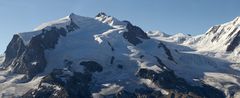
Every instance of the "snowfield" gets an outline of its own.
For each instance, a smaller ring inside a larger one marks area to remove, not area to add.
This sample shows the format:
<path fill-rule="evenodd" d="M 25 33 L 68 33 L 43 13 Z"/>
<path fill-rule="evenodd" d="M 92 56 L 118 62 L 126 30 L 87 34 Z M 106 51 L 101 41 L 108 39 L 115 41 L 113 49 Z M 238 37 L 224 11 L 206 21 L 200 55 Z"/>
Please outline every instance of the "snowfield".
<path fill-rule="evenodd" d="M 178 34 L 167 37 L 157 36 L 151 36 L 154 38 L 163 41 L 176 43 L 183 46 L 191 48 L 192 50 L 188 50 L 180 51 L 184 55 L 178 59 L 182 64 L 175 65 L 180 67 L 171 67 L 179 75 L 190 81 L 195 81 L 193 80 L 201 81 L 212 86 L 222 90 L 228 97 L 235 92 L 234 98 L 239 98 L 240 87 L 239 82 L 240 84 L 240 64 L 239 57 L 240 59 L 239 49 L 239 45 L 231 52 L 225 52 L 227 47 L 231 43 L 226 43 L 233 41 L 233 38 L 237 39 L 239 32 L 240 18 L 238 17 L 234 19 L 234 20 L 224 24 L 215 26 L 209 29 L 205 34 L 194 36 L 184 36 L 184 34 Z M 175 39 L 186 39 L 179 43 L 180 41 Z M 163 35 L 161 34 L 154 34 L 157 35 Z M 156 33 L 161 33 L 160 31 Z M 218 38 L 216 42 L 216 38 Z"/>

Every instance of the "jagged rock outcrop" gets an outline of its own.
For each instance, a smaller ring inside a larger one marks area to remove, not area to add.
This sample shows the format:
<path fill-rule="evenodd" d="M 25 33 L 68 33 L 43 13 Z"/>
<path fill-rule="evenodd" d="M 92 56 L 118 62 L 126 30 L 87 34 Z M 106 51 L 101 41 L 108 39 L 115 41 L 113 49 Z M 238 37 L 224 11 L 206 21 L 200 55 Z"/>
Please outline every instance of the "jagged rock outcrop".
<path fill-rule="evenodd" d="M 31 79 L 33 77 L 37 74 L 44 71 L 44 67 L 45 68 L 47 63 L 45 57 L 44 58 L 45 54 L 44 51 L 48 49 L 54 49 L 56 44 L 58 43 L 58 40 L 61 35 L 62 37 L 66 36 L 68 32 L 71 32 L 79 28 L 75 23 L 71 20 L 70 24 L 65 26 L 68 29 L 54 27 L 54 26 L 49 29 L 43 29 L 40 31 L 41 33 L 31 38 L 30 42 L 27 44 L 24 43 L 24 39 L 21 38 L 21 35 L 18 34 L 14 35 L 14 36 L 12 40 L 9 44 L 5 52 L 6 58 L 4 62 L 3 63 L 4 68 L 6 69 L 11 66 L 13 74 L 14 73 L 21 74 L 26 74 L 27 78 L 27 79 Z"/>
<path fill-rule="evenodd" d="M 63 69 L 55 69 L 52 73 L 47 76 L 43 78 L 38 88 L 39 89 L 31 90 L 22 96 L 24 97 L 22 98 L 91 98 L 92 94 L 91 96 L 90 85 L 91 80 L 92 82 L 92 74 L 95 72 L 101 72 L 102 70 L 102 65 L 101 65 L 94 61 L 82 61 L 79 66 L 84 66 L 84 71 L 83 73 L 79 72 L 75 72 L 72 70 L 75 70 L 70 68 L 72 67 L 67 66 Z"/>
<path fill-rule="evenodd" d="M 126 21 L 124 21 L 128 24 L 127 25 L 126 27 L 128 31 L 123 33 L 123 37 L 128 40 L 128 41 L 134 45 L 136 45 L 142 43 L 142 39 L 146 39 L 144 40 L 149 39 L 150 39 L 146 33 L 140 28 L 136 26 L 133 26 L 130 22 Z"/>

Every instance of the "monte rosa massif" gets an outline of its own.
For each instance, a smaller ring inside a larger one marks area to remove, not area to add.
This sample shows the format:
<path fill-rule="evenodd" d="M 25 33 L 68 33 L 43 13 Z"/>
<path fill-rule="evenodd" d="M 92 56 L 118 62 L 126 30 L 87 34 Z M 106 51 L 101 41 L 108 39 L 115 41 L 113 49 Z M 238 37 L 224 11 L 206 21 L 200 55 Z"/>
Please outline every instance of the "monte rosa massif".
<path fill-rule="evenodd" d="M 233 21 L 211 27 L 205 34 L 194 36 L 180 33 L 173 35 L 169 35 L 159 31 L 150 31 L 146 32 L 137 26 L 128 21 L 121 21 L 114 17 L 106 15 L 105 13 L 100 13 L 94 18 L 80 16 L 72 13 L 68 16 L 52 22 L 44 23 L 32 31 L 15 34 L 6 49 L 5 53 L 0 56 L 0 96 L 3 98 L 240 98 L 240 17 L 235 18 Z"/>

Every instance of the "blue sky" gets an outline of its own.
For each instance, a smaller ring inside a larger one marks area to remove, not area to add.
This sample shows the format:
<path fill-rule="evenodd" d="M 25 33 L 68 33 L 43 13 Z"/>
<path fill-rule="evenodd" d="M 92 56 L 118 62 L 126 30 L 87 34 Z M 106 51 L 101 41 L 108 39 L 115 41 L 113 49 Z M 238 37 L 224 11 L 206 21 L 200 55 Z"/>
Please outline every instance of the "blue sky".
<path fill-rule="evenodd" d="M 210 27 L 214 25 L 226 22 L 231 20 L 237 16 L 240 16 L 240 1 L 238 0 L 0 0 L 0 53 L 3 53 L 5 50 L 14 33 L 30 31 L 42 23 L 57 19 L 66 16 L 72 12 L 79 15 L 93 17 L 99 12 L 104 12 L 121 20 L 128 20 L 144 29 L 145 31 L 152 30 L 158 30 L 163 31 L 169 34 L 172 34 L 180 32 L 194 35 L 203 33 Z"/>

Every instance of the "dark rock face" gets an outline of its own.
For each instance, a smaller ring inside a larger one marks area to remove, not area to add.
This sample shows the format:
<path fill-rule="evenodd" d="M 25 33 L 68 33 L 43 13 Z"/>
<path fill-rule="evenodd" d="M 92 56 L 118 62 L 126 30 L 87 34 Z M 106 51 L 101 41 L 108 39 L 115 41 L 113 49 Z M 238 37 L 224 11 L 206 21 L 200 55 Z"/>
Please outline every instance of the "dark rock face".
<path fill-rule="evenodd" d="M 151 70 L 145 69 L 140 69 L 138 73 L 138 76 L 142 78 L 149 79 L 150 79 L 155 83 L 162 88 L 166 90 L 170 93 L 168 96 L 185 96 L 195 98 L 204 98 L 202 97 L 209 98 L 225 98 L 224 93 L 223 93 L 220 91 L 209 86 L 204 85 L 203 87 L 196 87 L 188 85 L 183 79 L 179 78 L 178 79 L 172 71 L 163 72 L 161 73 L 157 73 Z M 179 97 L 175 97 L 173 98 L 177 98 Z M 210 92 L 212 93 L 207 93 Z"/>
<path fill-rule="evenodd" d="M 123 65 L 119 65 L 121 64 L 117 65 L 117 66 L 119 69 L 123 69 Z"/>
<path fill-rule="evenodd" d="M 50 29 L 52 30 L 42 30 L 42 32 L 41 34 L 36 36 L 32 38 L 28 46 L 27 45 L 23 53 L 18 60 L 14 66 L 14 71 L 15 73 L 26 74 L 30 78 L 43 71 L 47 63 L 45 57 L 44 58 L 45 54 L 44 53 L 45 49 L 54 49 L 60 36 L 65 33 L 66 35 L 66 31 L 62 29 L 58 29 L 54 27 Z M 35 62 L 35 64 L 32 63 Z"/>
<path fill-rule="evenodd" d="M 45 67 L 46 62 L 44 58 L 44 56 L 43 47 L 39 46 L 38 45 L 38 40 L 39 40 L 37 36 L 33 38 L 29 45 L 27 46 L 24 45 L 23 40 L 18 36 L 20 35 L 14 35 L 13 39 L 12 40 L 8 46 L 7 50 L 5 51 L 6 57 L 6 58 L 3 64 L 4 67 L 9 67 L 9 66 L 13 67 L 13 72 L 23 74 L 28 74 L 28 77 L 30 77 L 35 74 L 42 70 L 43 68 L 41 67 Z M 36 62 L 34 65 L 33 62 Z M 44 66 L 39 66 L 42 65 Z"/>
<path fill-rule="evenodd" d="M 127 26 L 128 32 L 124 32 L 123 35 L 123 37 L 127 40 L 132 44 L 136 46 L 138 44 L 142 43 L 142 40 L 140 39 L 150 39 L 144 31 L 140 28 L 136 26 L 134 26 L 129 22 L 125 21 L 123 21 L 127 23 Z"/>
<path fill-rule="evenodd" d="M 104 98 L 225 98 L 224 93 L 212 87 L 207 85 L 197 86 L 192 86 L 188 84 L 185 80 L 176 76 L 173 71 L 166 67 L 166 66 L 161 60 L 161 59 L 156 56 L 155 57 L 159 63 L 159 67 L 163 69 L 163 71 L 159 73 L 153 71 L 148 69 L 141 69 L 135 74 L 140 78 L 149 79 L 153 81 L 156 85 L 170 93 L 167 95 L 163 95 L 160 91 L 156 91 L 150 88 L 144 88 L 136 89 L 135 92 L 130 92 L 123 90 L 115 94 L 104 96 Z M 65 60 L 65 64 L 67 68 L 61 69 L 55 69 L 52 73 L 45 77 L 44 77 L 39 86 L 38 89 L 31 90 L 22 96 L 24 98 L 92 98 L 90 87 L 90 83 L 92 82 L 92 74 L 95 72 L 101 72 L 103 66 L 94 61 L 84 61 L 79 64 L 85 68 L 83 73 L 79 72 L 74 72 L 71 68 L 71 61 Z M 122 65 L 118 65 L 119 68 L 122 69 Z M 46 84 L 52 85 L 47 87 Z M 65 74 L 68 73 L 73 73 L 71 74 Z M 58 87 L 58 89 L 55 88 Z"/>
<path fill-rule="evenodd" d="M 155 91 L 151 89 L 139 89 L 137 90 L 133 93 L 123 90 L 117 93 L 112 95 L 104 96 L 106 98 L 165 98 L 160 91 Z"/>
<path fill-rule="evenodd" d="M 108 44 L 110 47 L 113 52 L 115 50 L 113 46 L 112 46 L 110 42 L 108 42 Z"/>
<path fill-rule="evenodd" d="M 94 72 L 98 72 L 102 71 L 102 66 L 96 62 L 94 61 L 85 61 L 80 63 L 83 65 L 85 69 L 84 68 L 84 73 L 79 72 L 75 72 L 69 68 L 60 69 L 56 69 L 49 75 L 45 77 L 44 77 L 39 86 L 38 89 L 32 90 L 23 95 L 23 98 L 91 98 L 92 95 L 91 94 L 89 89 L 90 83 L 92 80 L 92 75 Z M 47 86 L 47 87 L 43 84 L 49 84 L 54 86 Z M 69 61 L 65 61 L 68 65 L 70 64 Z M 57 90 L 56 87 L 61 88 Z M 35 96 L 40 96 L 38 97 L 33 97 Z M 70 73 L 71 74 L 66 74 L 66 73 Z"/>
<path fill-rule="evenodd" d="M 208 32 L 214 33 L 216 33 L 221 26 L 219 25 L 220 26 L 215 26 Z M 218 41 L 220 36 L 220 34 L 216 36 L 214 36 L 211 40 L 211 42 Z M 208 34 L 210 33 L 206 33 Z M 221 32 L 222 32 L 222 31 L 221 30 Z"/>
<path fill-rule="evenodd" d="M 111 58 L 110 64 L 113 64 L 115 59 L 115 57 L 113 55 Z"/>
<path fill-rule="evenodd" d="M 68 30 L 68 31 L 62 28 L 59 29 L 55 27 L 50 28 L 50 30 L 47 30 L 43 29 L 41 34 L 34 36 L 30 41 L 28 45 L 24 45 L 23 41 L 20 37 L 19 35 L 14 35 L 13 39 L 12 40 L 8 46 L 6 52 L 5 50 L 6 58 L 4 62 L 3 65 L 6 68 L 10 66 L 13 67 L 13 72 L 19 74 L 26 74 L 27 78 L 27 79 L 31 79 L 33 77 L 37 74 L 43 71 L 45 67 L 47 64 L 45 57 L 44 51 L 47 49 L 54 49 L 57 43 L 60 36 L 66 36 L 69 30 L 70 31 L 72 31 L 78 28 L 80 28 L 72 21 L 70 25 L 67 26 Z"/>
<path fill-rule="evenodd" d="M 115 98 L 137 98 L 136 94 L 128 92 L 124 90 L 122 91 L 121 91 L 118 93 L 113 95 L 107 96 L 106 97 L 112 98 L 110 97 Z"/>
<path fill-rule="evenodd" d="M 161 59 L 156 56 L 154 56 L 156 59 L 159 65 L 158 67 L 162 68 L 160 69 L 165 69 L 167 71 L 171 71 L 162 61 Z"/>
<path fill-rule="evenodd" d="M 221 34 L 217 34 L 219 35 L 214 36 L 212 40 L 211 41 L 211 42 L 218 41 L 219 41 L 220 37 Z M 224 30 L 223 28 L 220 32 L 220 33 L 224 32 Z"/>
<path fill-rule="evenodd" d="M 240 43 L 240 31 L 238 31 L 236 36 L 232 41 L 229 46 L 228 46 L 226 51 L 230 52 L 235 50 L 235 49 Z"/>
<path fill-rule="evenodd" d="M 20 35 L 14 35 L 11 41 L 7 47 L 7 50 L 5 52 L 6 55 L 5 60 L 3 63 L 3 65 L 4 67 L 8 67 L 14 60 L 14 58 L 19 58 L 23 53 L 26 48 L 26 45 L 25 47 L 23 40 L 18 36 Z"/>
<path fill-rule="evenodd" d="M 165 71 L 161 72 L 162 73 L 157 73 L 151 70 L 145 69 L 140 69 L 137 74 L 139 77 L 152 80 L 152 81 L 160 87 L 168 91 L 170 94 L 167 96 L 165 97 L 172 98 L 193 98 L 225 98 L 225 97 L 224 93 L 212 87 L 207 85 L 203 85 L 202 87 L 194 86 L 189 85 L 184 79 L 180 78 L 177 77 L 172 70 L 168 69 L 164 64 L 158 66 L 165 67 Z"/>
<path fill-rule="evenodd" d="M 101 12 L 97 14 L 96 17 L 104 16 L 108 16 L 103 12 Z"/>
<path fill-rule="evenodd" d="M 31 90 L 21 97 L 24 98 L 69 98 L 69 97 L 65 90 L 64 89 L 60 90 L 57 90 L 53 87 L 48 87 L 42 86 L 41 85 L 40 90 L 37 91 Z M 32 96 L 33 95 L 35 96 Z"/>
<path fill-rule="evenodd" d="M 238 28 L 236 28 L 227 36 L 229 37 L 233 36 L 231 35 L 234 34 L 234 32 L 236 32 Z"/>
<path fill-rule="evenodd" d="M 43 33 L 35 37 L 39 37 L 39 41 L 42 42 L 38 44 L 38 45 L 42 44 L 45 49 L 54 49 L 56 44 L 57 44 L 58 40 L 60 36 L 66 36 L 67 32 L 64 28 L 57 29 L 56 27 L 52 27 L 51 30 L 44 30 L 43 28 L 42 32 Z"/>
<path fill-rule="evenodd" d="M 73 20 L 72 19 L 71 17 L 70 25 L 67 25 L 66 27 L 69 33 L 70 32 L 75 31 L 77 29 L 79 29 L 79 26 L 75 24 Z M 74 15 L 72 14 L 69 16 L 72 17 Z"/>
<path fill-rule="evenodd" d="M 41 46 L 40 37 L 37 36 L 33 38 L 32 39 L 27 47 L 24 51 L 24 52 L 18 59 L 18 61 L 14 62 L 16 64 L 12 65 L 14 67 L 13 72 L 23 74 L 27 74 L 28 77 L 32 77 L 43 70 L 45 68 L 46 62 L 44 55 L 44 47 Z"/>
<path fill-rule="evenodd" d="M 87 72 L 101 72 L 103 69 L 101 65 L 94 61 L 86 61 L 79 63 L 85 67 L 84 71 Z"/>
<path fill-rule="evenodd" d="M 165 44 L 161 43 L 159 43 L 158 48 L 163 47 L 163 49 L 164 49 L 166 54 L 168 55 L 168 59 L 175 62 L 175 61 L 173 57 L 170 50 L 169 50 Z"/>
<path fill-rule="evenodd" d="M 39 89 L 34 90 L 30 90 L 30 91 L 23 95 L 23 98 L 90 98 L 91 94 L 88 88 L 89 88 L 89 84 L 91 80 L 91 74 L 87 73 L 79 73 L 75 72 L 74 71 L 73 76 L 64 74 L 64 71 L 61 69 L 60 69 L 53 71 L 50 75 L 46 76 L 41 82 L 41 83 L 38 88 Z M 46 86 L 43 84 L 47 84 L 52 85 L 54 86 Z M 61 89 L 56 89 L 56 87 L 60 88 Z M 35 96 L 40 96 L 38 97 L 33 97 Z M 52 97 L 53 96 L 55 97 Z"/>
<path fill-rule="evenodd" d="M 208 32 L 210 33 L 206 33 L 207 35 L 211 33 L 210 32 L 213 32 L 214 33 L 219 29 L 220 25 L 216 25 L 218 26 L 213 26 L 211 30 Z"/>
<path fill-rule="evenodd" d="M 147 89 L 139 89 L 134 91 L 136 92 L 133 93 L 123 90 L 114 95 L 104 96 L 107 98 L 225 98 L 225 94 L 212 87 L 207 85 L 203 85 L 202 87 L 193 86 L 189 85 L 182 79 L 177 77 L 173 72 L 174 71 L 166 71 L 161 73 L 157 73 L 151 70 L 145 69 L 140 69 L 137 74 L 139 77 L 152 80 L 155 84 L 169 92 L 168 96 L 163 94 L 159 91 L 155 91 L 151 89 L 145 88 Z"/>

